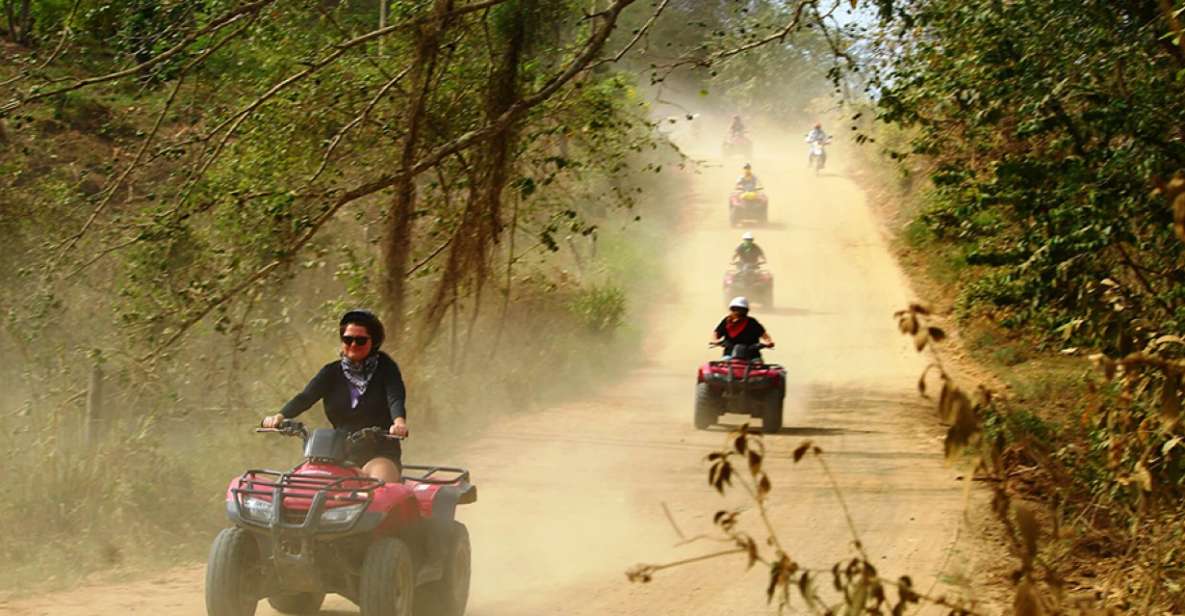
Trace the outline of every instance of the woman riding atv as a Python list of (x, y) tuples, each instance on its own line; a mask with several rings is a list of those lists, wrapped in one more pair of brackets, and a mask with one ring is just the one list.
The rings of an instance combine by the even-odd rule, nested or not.
[(736, 297), (730, 303), (729, 312), (714, 330), (711, 344), (724, 346), (724, 356), (730, 356), (735, 345), (740, 344), (748, 346), (763, 342), (773, 349), (774, 342), (763, 326), (754, 318), (748, 317), (749, 303), (745, 297)]
[[(339, 321), (339, 333), (342, 345), (339, 359), (324, 366), (298, 395), (285, 404), (280, 413), (263, 418), (262, 425), (266, 428), (278, 427), (283, 420), (295, 418), (321, 399), (327, 417), (334, 428), (352, 432), (371, 427), (382, 427), (391, 435), (402, 437), (408, 436), (405, 405), (406, 391), (398, 365), (391, 357), (379, 350), (385, 337), (385, 330), (376, 315), (366, 310), (352, 310), (345, 313)], [(401, 448), (398, 439), (376, 439), (369, 442), (357, 443), (350, 455), (350, 461), (361, 466), (365, 474), (388, 483), (399, 483), (401, 476)]]

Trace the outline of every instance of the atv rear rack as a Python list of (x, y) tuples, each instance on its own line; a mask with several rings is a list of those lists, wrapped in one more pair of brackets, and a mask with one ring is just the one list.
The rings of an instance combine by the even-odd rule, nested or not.
[[(403, 465), (403, 471), (404, 479), (426, 484), (443, 485), (469, 483), (470, 474), (467, 469), (456, 467), (425, 465)], [(449, 473), (448, 477), (441, 478), (433, 477), (436, 473)], [(408, 470), (419, 471), (419, 475), (409, 475)]]

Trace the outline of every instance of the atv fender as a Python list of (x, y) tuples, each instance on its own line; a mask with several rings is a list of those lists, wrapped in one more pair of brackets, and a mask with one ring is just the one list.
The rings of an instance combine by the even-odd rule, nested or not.
[(455, 519), (455, 512), (458, 505), (476, 502), (477, 498), (477, 487), (468, 483), (461, 485), (449, 485), (441, 486), (436, 492), (432, 500), (431, 513), (431, 518), (451, 521)]

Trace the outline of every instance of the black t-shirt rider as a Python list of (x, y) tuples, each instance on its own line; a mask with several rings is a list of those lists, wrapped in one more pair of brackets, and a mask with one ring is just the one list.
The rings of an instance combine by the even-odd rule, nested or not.
[(716, 327), (715, 332), (718, 337), (723, 339), (724, 347), (724, 355), (731, 355), (733, 348), (736, 344), (753, 345), (758, 344), (766, 333), (765, 328), (754, 318), (745, 315), (734, 321), (730, 321), (729, 317), (725, 317)]

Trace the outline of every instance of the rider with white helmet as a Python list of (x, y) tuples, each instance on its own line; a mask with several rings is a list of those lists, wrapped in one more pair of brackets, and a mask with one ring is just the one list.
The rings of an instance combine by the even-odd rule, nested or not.
[(711, 340), (712, 344), (723, 344), (725, 356), (731, 355), (733, 347), (737, 344), (752, 345), (763, 342), (770, 347), (774, 347), (774, 342), (763, 326), (754, 318), (748, 316), (749, 308), (749, 302), (744, 296), (738, 296), (731, 301), (729, 307), (729, 314), (725, 316), (715, 329)]
[(745, 232), (742, 237), (742, 243), (734, 250), (733, 262), (748, 265), (758, 266), (767, 261), (763, 251), (755, 242), (753, 232)]
[(808, 145), (808, 168), (815, 164), (816, 172), (822, 169), (826, 162), (827, 155), (824, 146), (830, 143), (831, 137), (824, 132), (820, 123), (816, 123), (813, 128), (807, 135), (805, 140)]

